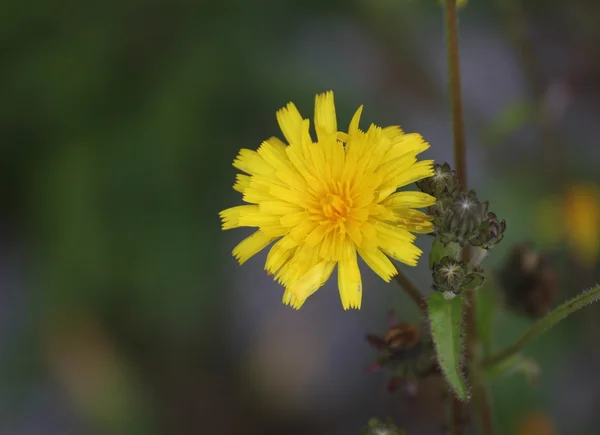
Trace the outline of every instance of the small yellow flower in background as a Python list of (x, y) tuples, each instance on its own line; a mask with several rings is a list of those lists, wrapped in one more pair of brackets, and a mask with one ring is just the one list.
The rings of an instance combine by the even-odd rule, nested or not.
[(536, 213), (540, 234), (544, 242), (550, 245), (555, 245), (561, 242), (565, 244), (574, 257), (584, 265), (590, 267), (596, 264), (600, 250), (600, 187), (594, 184), (583, 182), (574, 182), (568, 186), (561, 195), (543, 198), (538, 204)]
[(566, 242), (570, 248), (583, 264), (588, 266), (592, 266), (596, 263), (600, 244), (600, 190), (597, 185), (585, 183), (578, 183), (570, 185), (563, 199), (564, 219)]
[(418, 191), (395, 192), (398, 188), (433, 175), (432, 160), (417, 162), (416, 155), (430, 147), (419, 134), (406, 134), (397, 126), (383, 128), (371, 125), (365, 133), (358, 128), (362, 107), (357, 110), (350, 123), (347, 133), (338, 131), (333, 92), (327, 92), (316, 96), (314, 122), (318, 142), (312, 141), (309, 131), (309, 119), (303, 119), (293, 102), (277, 112), (277, 121), (289, 145), (274, 137), (263, 142), (257, 151), (242, 149), (232, 165), (248, 175), (238, 173), (234, 189), (243, 194), (243, 200), (249, 204), (226, 209), (220, 213), (224, 230), (240, 227), (255, 227), (259, 229), (235, 247), (232, 253), (241, 264), (273, 242), (264, 267), (285, 287), (283, 302), (297, 309), (327, 281), (337, 266), (340, 297), (344, 309), (361, 308), (362, 282), (357, 260), (357, 254), (387, 283), (397, 274), (396, 268), (386, 255), (414, 267), (422, 251), (413, 244), (416, 237), (411, 233), (428, 233), (434, 229), (429, 215), (413, 209), (430, 206), (436, 202), (434, 197)]

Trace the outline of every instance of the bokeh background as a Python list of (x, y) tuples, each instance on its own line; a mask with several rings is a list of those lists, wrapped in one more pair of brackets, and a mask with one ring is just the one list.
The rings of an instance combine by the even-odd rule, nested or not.
[[(385, 392), (387, 375), (364, 373), (375, 353), (364, 341), (365, 332), (384, 333), (388, 311), (392, 306), (403, 320), (419, 323), (421, 315), (394, 283), (385, 284), (364, 267), (365, 292), (362, 311), (343, 312), (334, 281), (312, 296), (299, 313), (281, 304), (282, 289), (263, 271), (265, 252), (239, 267), (229, 252), (248, 231), (221, 232), (218, 211), (242, 202), (232, 187), (235, 171), (231, 163), (240, 147), (255, 148), (266, 138), (278, 133), (274, 111), (293, 100), (305, 116), (311, 116), (315, 93), (334, 89), (340, 125), (347, 125), (355, 108), (364, 103), (363, 123), (399, 124), (407, 131), (419, 131), (432, 145), (427, 157), (452, 162), (442, 10), (436, 0), (170, 1), (77, 2), (9, 1), (0, 3), (0, 433), (10, 435), (165, 434), (279, 434), (344, 435), (358, 433), (370, 417), (391, 417), (410, 434), (442, 434), (443, 400), (439, 382), (424, 382), (415, 398)], [(553, 2), (538, 0), (473, 0), (460, 14), (464, 101), (468, 146), (469, 183), (509, 225), (504, 241), (484, 264), (495, 271), (513, 244), (526, 240), (550, 256), (561, 277), (557, 304), (598, 280), (600, 123), (600, 7), (596, 0)], [(542, 371), (535, 386), (519, 375), (493, 383), (491, 391), (500, 434), (545, 434), (594, 435), (599, 433), (600, 306), (590, 306), (535, 342), (525, 353), (539, 361)], [(506, 311), (498, 316), (494, 332), (498, 347), (517, 337), (533, 321)], [(402, 269), (427, 292), (430, 282), (425, 260), (417, 269)], [(426, 251), (431, 239), (422, 236), (418, 242)]]

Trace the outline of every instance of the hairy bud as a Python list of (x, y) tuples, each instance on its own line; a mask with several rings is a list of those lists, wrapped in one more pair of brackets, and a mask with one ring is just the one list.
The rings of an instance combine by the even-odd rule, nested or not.
[(506, 223), (504, 219), (498, 220), (496, 214), (490, 212), (485, 220), (481, 224), (477, 231), (471, 238), (469, 241), (471, 245), (484, 249), (489, 250), (491, 249), (502, 240), (506, 229)]
[(459, 190), (460, 186), (455, 171), (451, 169), (448, 163), (441, 164), (443, 165), (438, 164), (434, 165), (434, 175), (416, 182), (417, 187), (423, 192), (431, 195), (437, 198), (444, 193), (452, 194)]
[(457, 242), (462, 247), (474, 236), (487, 215), (488, 203), (479, 201), (475, 191), (472, 190), (468, 192), (456, 194), (453, 198), (452, 202), (443, 212), (440, 216), (436, 217), (434, 221), (436, 225), (444, 243)]

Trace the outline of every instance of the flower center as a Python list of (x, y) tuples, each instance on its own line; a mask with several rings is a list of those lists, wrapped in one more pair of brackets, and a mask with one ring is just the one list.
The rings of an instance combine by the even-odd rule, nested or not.
[(328, 219), (332, 221), (336, 221), (343, 220), (347, 215), (349, 210), (349, 206), (348, 202), (340, 196), (336, 194), (332, 193), (327, 193), (323, 199), (321, 200), (321, 204), (323, 211), (324, 216)]

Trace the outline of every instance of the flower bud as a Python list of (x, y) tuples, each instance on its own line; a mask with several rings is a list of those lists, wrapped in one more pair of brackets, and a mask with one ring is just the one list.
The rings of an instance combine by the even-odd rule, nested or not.
[(457, 242), (462, 248), (476, 232), (487, 216), (488, 202), (480, 202), (474, 190), (464, 193), (459, 193), (455, 195), (450, 206), (446, 209), (442, 215), (437, 217), (434, 221), (436, 225), (444, 243)]
[(536, 318), (547, 314), (558, 293), (558, 280), (557, 273), (546, 258), (534, 251), (528, 246), (523, 244), (515, 246), (512, 250), (504, 266), (499, 272), (498, 276), (500, 286), (503, 292), (506, 304), (515, 311), (530, 317)]
[(433, 275), (432, 273), (435, 291), (457, 293), (463, 283), (468, 272), (466, 266), (463, 262), (455, 260), (450, 257), (446, 256), (439, 263), (434, 266)]
[(416, 182), (417, 187), (423, 192), (429, 194), (438, 198), (442, 193), (446, 192), (452, 194), (459, 190), (460, 185), (456, 176), (455, 171), (451, 169), (448, 163), (441, 164), (435, 164), (433, 168), (434, 170), (434, 175), (428, 178), (423, 179)]
[(469, 241), (471, 245), (484, 249), (489, 250), (491, 249), (503, 239), (505, 228), (506, 230), (506, 223), (503, 218), (500, 222), (495, 214), (490, 212), (480, 226), (475, 234), (471, 238)]

